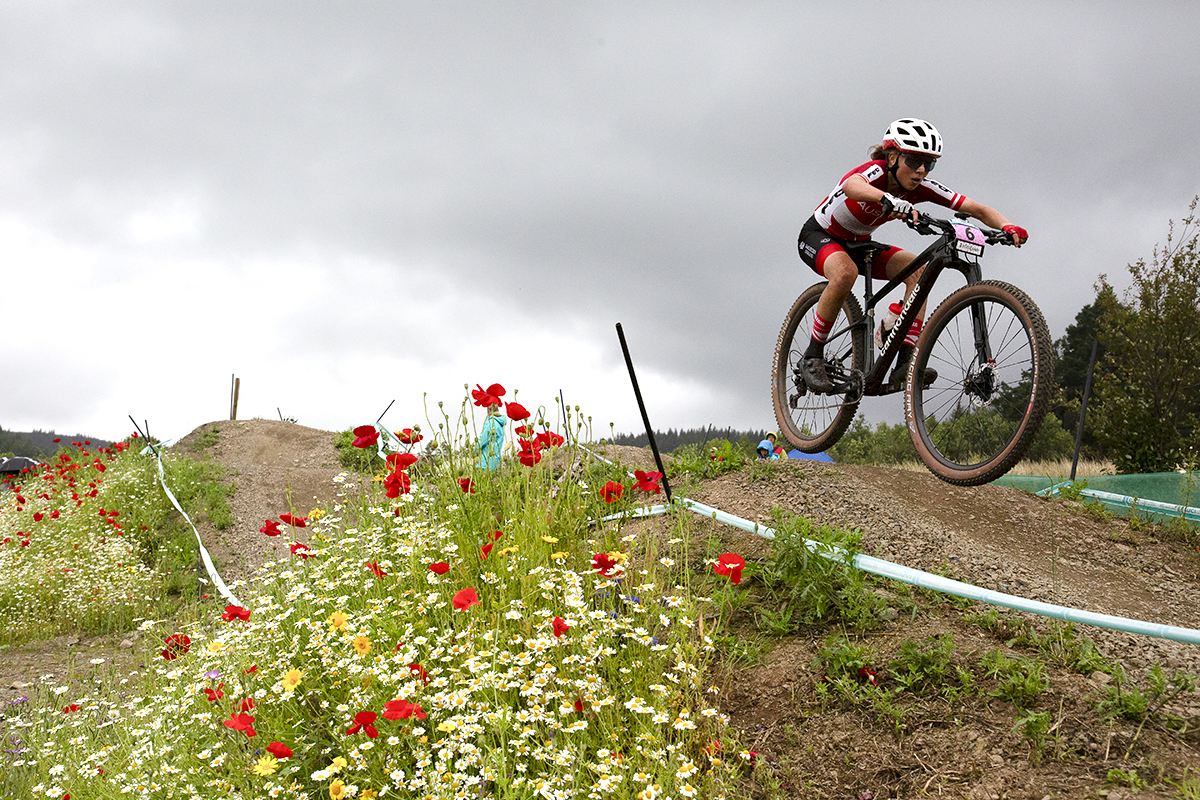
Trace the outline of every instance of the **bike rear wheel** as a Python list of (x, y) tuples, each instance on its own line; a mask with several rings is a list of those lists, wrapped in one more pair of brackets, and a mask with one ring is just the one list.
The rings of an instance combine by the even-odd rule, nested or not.
[[(810, 341), (817, 301), (827, 283), (823, 282), (810, 287), (796, 300), (784, 321), (774, 355), (772, 394), (776, 419), (785, 438), (796, 448), (807, 453), (823, 452), (837, 442), (852, 422), (860, 399), (848, 400), (846, 394), (818, 395), (808, 390), (799, 374), (798, 368)], [(862, 371), (865, 351), (864, 328), (847, 328), (861, 319), (862, 313), (857, 299), (850, 294), (832, 327), (834, 334), (825, 344), (826, 371), (834, 382), (850, 380), (852, 370)]]
[[(907, 379), (906, 419), (916, 451), (929, 469), (940, 478), (957, 485), (976, 485), (989, 482), (1006, 473), (1021, 459), (1035, 437), (1048, 408), (1053, 377), (1052, 343), (1044, 318), (1034, 302), (1019, 288), (999, 281), (986, 281), (957, 290), (939, 305), (922, 331)], [(929, 389), (913, 379), (928, 366), (937, 370), (939, 378)]]

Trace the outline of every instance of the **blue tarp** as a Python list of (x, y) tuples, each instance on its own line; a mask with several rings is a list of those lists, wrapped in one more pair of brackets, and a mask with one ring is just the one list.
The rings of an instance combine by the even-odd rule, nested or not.
[(788, 459), (809, 460), (833, 463), (834, 459), (825, 452), (816, 453), (814, 454), (804, 453), (798, 450), (793, 450), (788, 455)]

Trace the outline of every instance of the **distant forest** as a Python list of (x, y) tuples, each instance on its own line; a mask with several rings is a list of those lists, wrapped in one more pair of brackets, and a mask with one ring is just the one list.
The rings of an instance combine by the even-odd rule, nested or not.
[[(661, 451), (669, 453), (682, 446), (692, 444), (700, 444), (720, 439), (725, 439), (736, 445), (743, 441), (750, 443), (745, 449), (752, 452), (756, 444), (764, 438), (769, 431), (765, 430), (753, 430), (745, 431), (728, 428), (717, 428), (710, 426), (706, 428), (656, 430), (654, 434), (657, 446)], [(647, 436), (644, 432), (639, 434), (619, 434), (605, 439), (616, 445), (642, 447), (649, 445)]]
[(8, 431), (0, 427), (0, 455), (19, 455), (43, 460), (56, 452), (60, 447), (69, 446), (73, 442), (89, 441), (93, 447), (110, 446), (111, 442), (79, 434), (69, 435), (37, 430), (29, 432)]

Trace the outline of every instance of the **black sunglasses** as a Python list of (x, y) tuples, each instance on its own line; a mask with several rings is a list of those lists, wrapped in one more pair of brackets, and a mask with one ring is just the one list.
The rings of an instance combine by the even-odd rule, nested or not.
[(936, 164), (937, 159), (932, 156), (924, 156), (904, 153), (903, 157), (907, 166), (914, 171), (918, 170), (923, 166), (927, 173), (932, 172)]

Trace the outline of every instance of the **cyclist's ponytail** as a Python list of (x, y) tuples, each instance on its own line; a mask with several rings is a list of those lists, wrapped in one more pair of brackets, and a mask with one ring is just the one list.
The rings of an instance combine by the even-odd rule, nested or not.
[(887, 150), (881, 145), (877, 144), (872, 146), (869, 149), (869, 155), (871, 160), (887, 160)]

